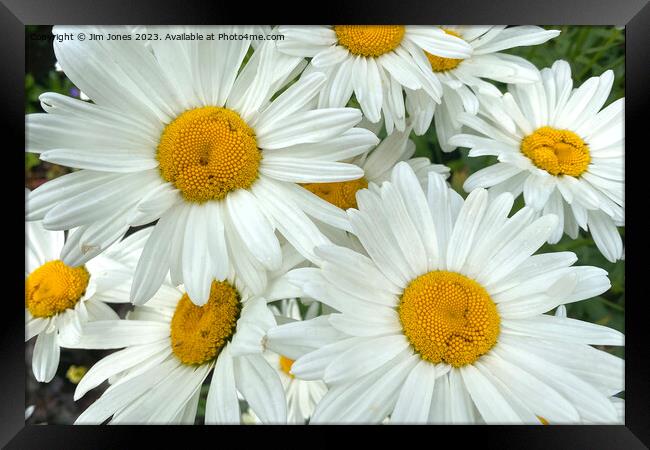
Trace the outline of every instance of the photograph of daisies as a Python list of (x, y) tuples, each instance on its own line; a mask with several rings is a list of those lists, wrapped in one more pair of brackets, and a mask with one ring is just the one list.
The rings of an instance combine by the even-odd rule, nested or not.
[(26, 423), (35, 424), (624, 424), (624, 371), (625, 264), (624, 160), (625, 28), (609, 26), (493, 26), (417, 25), (254, 26), (26, 26), (25, 121), (25, 305)]

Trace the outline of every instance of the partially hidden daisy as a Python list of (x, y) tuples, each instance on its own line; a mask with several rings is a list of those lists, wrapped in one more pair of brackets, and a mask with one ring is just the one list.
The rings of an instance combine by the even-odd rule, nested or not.
[(390, 423), (617, 423), (618, 413), (610, 397), (623, 390), (623, 360), (590, 345), (623, 345), (623, 335), (616, 330), (582, 321), (545, 314), (560, 305), (594, 297), (610, 287), (605, 270), (588, 266), (572, 266), (577, 258), (570, 251), (532, 255), (547, 239), (559, 219), (551, 214), (536, 219), (533, 209), (525, 207), (509, 218), (514, 196), (506, 192), (490, 201), (486, 191), (478, 188), (463, 202), (451, 201), (453, 191), (436, 175), (430, 174), (426, 195), (409, 165), (400, 162), (381, 188), (358, 191), (359, 210), (347, 210), (353, 228), (370, 257), (342, 247), (329, 245), (316, 248), (323, 261), (319, 268), (301, 268), (290, 271), (287, 276), (304, 294), (336, 309), (337, 313), (269, 329), (267, 340), (269, 348), (295, 360), (291, 373), (305, 380), (324, 380), (329, 389), (314, 412), (310, 423), (353, 422), (379, 423), (390, 415)]
[[(28, 200), (27, 220), (42, 220), (46, 228), (56, 230), (76, 228), (65, 246), (64, 263), (77, 267), (105, 250), (131, 227), (157, 221), (136, 268), (130, 299), (141, 305), (154, 295), (169, 271), (173, 285), (184, 284), (193, 301), (201, 305), (209, 300), (212, 279), (224, 281), (232, 263), (242, 281), (261, 294), (267, 281), (266, 271), (277, 269), (282, 261), (277, 231), (302, 253), (313, 258), (312, 246), (327, 242), (307, 215), (314, 215), (334, 226), (346, 226), (345, 213), (315, 196), (297, 196), (291, 188), (297, 183), (336, 182), (359, 178), (363, 173), (359, 167), (338, 161), (357, 156), (379, 141), (369, 130), (353, 128), (361, 119), (361, 112), (352, 108), (315, 108), (313, 100), (326, 81), (323, 73), (305, 76), (285, 89), (306, 64), (303, 59), (278, 52), (270, 39), (250, 50), (250, 40), (210, 40), (194, 41), (161, 39), (144, 45), (141, 41), (54, 41), (55, 54), (66, 74), (94, 103), (88, 103), (49, 92), (39, 97), (46, 113), (26, 116), (27, 151), (39, 153), (42, 160), (82, 169), (51, 181), (32, 192)], [(220, 27), (159, 29), (154, 27), (144, 31), (164, 35), (192, 31), (206, 33), (246, 33), (248, 29)], [(54, 27), (54, 32), (118, 33), (121, 29)], [(323, 151), (328, 142), (337, 139), (355, 143), (338, 151)]]
[[(327, 386), (321, 380), (307, 381), (295, 377), (291, 372), (293, 360), (277, 353), (267, 350), (263, 354), (269, 364), (277, 371), (284, 388), (287, 402), (287, 423), (292, 424), (304, 424), (312, 414), (316, 405), (320, 401), (327, 390)], [(285, 299), (270, 305), (270, 309), (276, 315), (277, 323), (288, 323), (303, 320), (298, 299)], [(310, 303), (304, 314), (304, 319), (308, 320), (316, 316), (321, 304), (315, 301)], [(252, 423), (261, 422), (253, 410), (248, 410), (242, 414), (242, 421)]]
[(92, 349), (122, 349), (95, 363), (80, 381), (74, 395), (75, 401), (107, 380), (110, 385), (99, 398), (80, 415), (75, 424), (100, 424), (110, 419), (110, 424), (194, 424), (204, 382), (210, 377), (205, 406), (205, 424), (240, 423), (239, 392), (263, 423), (286, 423), (287, 411), (284, 389), (278, 373), (263, 356), (263, 341), (266, 330), (277, 323), (266, 302), (298, 296), (301, 292), (280, 277), (291, 266), (270, 274), (271, 280), (263, 296), (254, 295), (246, 285), (241, 283), (233, 270), (224, 281), (212, 280), (209, 300), (200, 307), (195, 304), (181, 286), (175, 288), (167, 279), (147, 305), (137, 306), (122, 320), (95, 321), (86, 325), (75, 348)]
[(465, 58), (445, 58), (430, 53), (426, 53), (430, 68), (442, 85), (442, 103), (438, 106), (429, 100), (427, 93), (423, 90), (414, 91), (407, 88), (406, 108), (414, 121), (416, 134), (423, 134), (428, 130), (433, 117), (439, 145), (444, 152), (454, 151), (455, 147), (447, 142), (450, 137), (460, 132), (462, 124), (456, 118), (457, 114), (464, 111), (474, 114), (478, 113), (479, 103), (475, 93), (498, 97), (502, 95), (498, 88), (485, 80), (492, 80), (504, 83), (530, 83), (540, 80), (539, 72), (533, 64), (523, 58), (500, 52), (514, 47), (541, 44), (559, 35), (560, 30), (547, 30), (533, 25), (507, 27), (503, 26), (465, 26), (446, 25), (439, 27), (446, 33), (465, 40), (471, 47), (471, 54)]
[[(379, 185), (390, 178), (391, 172), (396, 163), (403, 161), (410, 165), (415, 172), (422, 185), (426, 184), (429, 173), (435, 173), (444, 180), (449, 177), (450, 170), (447, 166), (440, 164), (432, 164), (427, 157), (414, 157), (416, 149), (415, 144), (409, 137), (413, 126), (408, 122), (405, 131), (394, 130), (375, 147), (368, 151), (347, 161), (363, 169), (363, 176), (355, 180), (331, 183), (315, 183), (303, 184), (302, 187), (335, 206), (344, 210), (351, 208), (357, 208), (356, 193), (372, 184)], [(318, 228), (335, 244), (357, 248), (358, 240), (346, 232), (351, 231), (351, 227), (334, 227), (324, 222), (317, 221)], [(375, 133), (379, 133), (382, 121), (376, 126), (364, 119), (360, 125), (369, 129)]]
[(394, 127), (404, 131), (406, 115), (403, 94), (404, 88), (415, 90), (422, 89), (431, 101), (439, 102), (442, 92), (441, 84), (430, 69), (425, 52), (444, 58), (468, 58), (471, 54), (471, 46), (462, 39), (444, 32), (437, 27), (393, 25), (338, 25), (334, 26), (280, 26), (278, 32), (285, 37), (276, 43), (280, 51), (292, 55), (312, 58), (307, 71), (321, 71), (328, 74), (328, 81), (323, 87), (319, 96), (319, 105), (337, 107), (347, 105), (353, 92), (365, 116), (375, 124), (383, 115), (389, 134)]
[(363, 176), (355, 180), (331, 183), (315, 183), (303, 184), (303, 187), (334, 205), (345, 210), (357, 207), (356, 192), (360, 189), (367, 188), (370, 182), (379, 185), (390, 178), (391, 172), (396, 163), (404, 161), (412, 167), (421, 183), (425, 184), (430, 172), (438, 173), (443, 179), (448, 179), (450, 171), (449, 167), (439, 164), (432, 164), (427, 157), (413, 157), (416, 150), (415, 142), (408, 138), (413, 126), (408, 125), (404, 131), (395, 130), (372, 149), (348, 161), (363, 170)]
[(60, 348), (69, 346), (79, 339), (83, 325), (89, 321), (119, 318), (106, 302), (117, 303), (128, 302), (128, 296), (119, 295), (130, 284), (137, 257), (142, 250), (146, 233), (128, 237), (115, 245), (107, 252), (81, 266), (71, 267), (60, 259), (65, 238), (63, 231), (50, 231), (45, 229), (39, 221), (26, 222), (25, 254), (26, 258), (25, 283), (25, 342), (36, 337), (32, 361), (33, 374), (38, 382), (50, 382), (55, 375), (59, 364)]
[(507, 191), (518, 197), (523, 191), (525, 203), (540, 213), (552, 213), (560, 218), (549, 240), (550, 244), (558, 242), (564, 233), (575, 239), (580, 228), (590, 233), (598, 248), (608, 260), (613, 262), (623, 257), (623, 243), (616, 226), (624, 226), (624, 98), (620, 98), (601, 110), (611, 92), (614, 79), (613, 71), (609, 70), (598, 77), (592, 77), (574, 90), (569, 63), (561, 60), (541, 71), (541, 81), (530, 84), (509, 85), (508, 92), (500, 98), (480, 96), (481, 105), (477, 117), (462, 112), (457, 118), (472, 134), (466, 133), (454, 136), (449, 141), (454, 145), (471, 148), (469, 156), (495, 155), (500, 162), (472, 174), (465, 182), (464, 189), (469, 192), (477, 188), (488, 188), (495, 194)]

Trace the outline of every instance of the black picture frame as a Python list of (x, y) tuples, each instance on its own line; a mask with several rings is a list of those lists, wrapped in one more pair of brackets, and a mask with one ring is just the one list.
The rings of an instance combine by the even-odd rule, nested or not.
[[(427, 427), (412, 427), (407, 431), (399, 427), (362, 427), (330, 426), (297, 427), (290, 433), (311, 435), (300, 446), (332, 440), (344, 442), (366, 432), (379, 439), (400, 433), (402, 443), (409, 445), (421, 432), (425, 445), (443, 445), (447, 439), (464, 444), (468, 438), (478, 440), (490, 448), (519, 448), (624, 449), (647, 448), (650, 444), (650, 357), (647, 322), (644, 307), (648, 300), (643, 289), (643, 238), (647, 229), (643, 212), (648, 192), (643, 173), (649, 150), (645, 120), (650, 104), (650, 7), (647, 0), (554, 0), (534, 1), (512, 0), (457, 0), (453, 2), (381, 1), (358, 3), (337, 0), (316, 4), (201, 1), (141, 0), (2, 0), (0, 7), (2, 105), (4, 174), (18, 178), (24, 163), (24, 105), (25, 25), (50, 24), (297, 23), (395, 23), (522, 24), (617, 25), (626, 27), (626, 132), (629, 151), (625, 162), (626, 178), (625, 194), (629, 204), (626, 220), (626, 288), (629, 300), (626, 306), (625, 384), (626, 388), (625, 426), (508, 426), (440, 427), (434, 430)], [(0, 373), (0, 443), (8, 448), (87, 448), (89, 444), (102, 448), (131, 447), (133, 433), (157, 440), (170, 439), (177, 433), (197, 435), (185, 445), (202, 445), (199, 434), (212, 433), (213, 427), (167, 427), (26, 426), (24, 421), (25, 395), (24, 321), (20, 298), (23, 290), (19, 265), (10, 262), (24, 258), (24, 247), (20, 239), (9, 237), (21, 235), (25, 224), (19, 213), (23, 207), (20, 179), (3, 180), (4, 204), (5, 246), (12, 244), (4, 265), (10, 290), (4, 299)], [(219, 439), (213, 443), (249, 447), (254, 443), (246, 438), (250, 432), (274, 435), (272, 442), (291, 446), (298, 443), (283, 426), (249, 427), (222, 426), (217, 431)]]

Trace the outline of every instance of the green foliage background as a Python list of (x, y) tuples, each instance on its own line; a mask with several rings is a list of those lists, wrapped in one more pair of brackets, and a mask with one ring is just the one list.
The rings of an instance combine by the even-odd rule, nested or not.
[[(599, 75), (610, 68), (615, 73), (615, 82), (607, 104), (623, 96), (625, 91), (625, 33), (622, 27), (558, 26), (548, 26), (544, 28), (561, 29), (561, 34), (545, 44), (508, 50), (505, 52), (524, 57), (540, 68), (549, 67), (555, 60), (564, 59), (570, 63), (575, 87), (590, 77)], [(612, 286), (609, 291), (592, 299), (567, 305), (568, 316), (612, 327), (624, 332), (625, 295), (625, 262), (610, 263), (600, 253), (587, 233), (581, 231), (578, 239), (572, 240), (566, 236), (556, 245), (545, 245), (539, 252), (560, 251), (572, 251), (578, 255), (577, 265), (591, 265), (603, 268), (608, 271)], [(80, 402), (72, 403), (72, 394), (75, 386), (64, 376), (70, 363), (90, 366), (103, 356), (103, 352), (63, 351), (59, 370), (53, 382), (47, 385), (38, 385), (31, 376), (30, 351), (29, 347), (26, 353), (27, 375), (27, 405), (36, 404), (35, 412), (28, 422), (71, 423), (81, 411), (93, 401), (94, 394), (89, 394)], [(30, 40), (30, 33), (49, 34), (51, 27), (43, 26), (27, 26), (26, 30), (27, 44), (25, 87), (25, 113), (42, 112), (38, 99), (39, 95), (45, 92), (56, 92), (66, 95), (78, 97), (79, 92), (63, 73), (54, 70), (55, 59), (51, 42)], [(450, 181), (455, 190), (465, 196), (462, 186), (467, 176), (479, 169), (495, 162), (494, 157), (468, 158), (466, 150), (457, 150), (448, 154), (443, 153), (438, 145), (434, 129), (423, 136), (412, 136), (417, 148), (416, 155), (429, 157), (433, 162), (448, 165), (452, 173)], [(35, 154), (25, 153), (25, 185), (32, 190), (44, 182), (69, 172), (68, 168), (41, 162)], [(623, 348), (604, 348), (617, 355), (623, 358)], [(521, 208), (523, 204), (521, 196), (515, 204), (515, 209)]]

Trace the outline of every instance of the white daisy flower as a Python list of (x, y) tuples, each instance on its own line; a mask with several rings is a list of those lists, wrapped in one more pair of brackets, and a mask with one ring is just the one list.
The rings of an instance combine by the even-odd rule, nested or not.
[(239, 392), (264, 423), (285, 423), (287, 418), (286, 402), (283, 387), (277, 372), (263, 357), (263, 339), (267, 329), (277, 323), (266, 302), (300, 295), (300, 291), (281, 277), (282, 272), (274, 273), (264, 296), (255, 295), (231, 271), (225, 281), (212, 280), (209, 301), (198, 307), (181, 287), (173, 287), (168, 280), (145, 306), (136, 306), (124, 320), (97, 321), (86, 325), (81, 338), (75, 347), (87, 349), (122, 349), (97, 362), (80, 381), (74, 395), (75, 401), (108, 379), (110, 385), (103, 395), (78, 417), (76, 424), (100, 424), (110, 418), (110, 424), (130, 423), (143, 424), (194, 423), (203, 383), (212, 373), (205, 410), (205, 423), (240, 423)]
[(509, 85), (509, 92), (499, 99), (480, 95), (481, 104), (478, 117), (462, 112), (457, 119), (476, 134), (459, 134), (450, 139), (452, 145), (471, 148), (469, 156), (496, 155), (500, 162), (474, 173), (465, 181), (464, 188), (468, 192), (478, 188), (489, 188), (495, 194), (507, 191), (517, 196), (523, 192), (525, 203), (541, 213), (552, 213), (559, 217), (558, 224), (549, 238), (550, 243), (557, 243), (564, 232), (574, 239), (578, 236), (578, 228), (589, 230), (598, 248), (608, 260), (614, 262), (623, 256), (623, 244), (616, 226), (624, 226), (624, 97), (601, 110), (610, 93), (614, 79), (613, 71), (608, 70), (599, 77), (593, 77), (574, 90), (569, 63), (557, 60), (552, 67), (541, 70), (542, 81), (530, 84)]
[(61, 347), (67, 347), (78, 340), (84, 323), (95, 320), (116, 319), (118, 315), (104, 302), (128, 302), (128, 296), (120, 297), (119, 292), (131, 284), (132, 273), (148, 233), (140, 232), (128, 237), (114, 246), (107, 252), (81, 266), (71, 267), (59, 258), (64, 245), (64, 231), (47, 231), (39, 221), (26, 222), (25, 253), (26, 257), (25, 286), (25, 342), (37, 336), (32, 359), (32, 369), (37, 382), (50, 382), (58, 369)]
[(523, 58), (500, 52), (515, 47), (541, 44), (559, 35), (560, 30), (546, 30), (532, 25), (508, 27), (504, 26), (446, 26), (441, 27), (444, 32), (465, 40), (472, 48), (470, 56), (463, 58), (446, 58), (426, 53), (430, 68), (439, 80), (443, 87), (442, 103), (436, 109), (436, 104), (430, 101), (425, 91), (406, 90), (407, 96), (406, 106), (409, 113), (414, 118), (415, 132), (420, 135), (427, 131), (433, 118), (440, 148), (447, 153), (453, 151), (455, 146), (448, 144), (448, 138), (459, 133), (462, 125), (455, 117), (464, 110), (475, 115), (478, 111), (479, 103), (474, 92), (500, 97), (502, 93), (492, 84), (483, 79), (487, 79), (505, 83), (531, 83), (539, 80), (539, 73), (535, 66)]
[(395, 130), (372, 149), (347, 161), (362, 169), (364, 175), (357, 179), (348, 181), (328, 183), (309, 183), (302, 186), (326, 201), (342, 209), (357, 208), (356, 193), (359, 189), (367, 188), (370, 183), (380, 185), (390, 178), (391, 172), (396, 163), (404, 161), (412, 167), (421, 183), (425, 185), (430, 172), (440, 175), (444, 181), (450, 174), (449, 167), (439, 164), (432, 164), (427, 157), (413, 157), (416, 150), (416, 144), (408, 137), (413, 127), (410, 123), (404, 131)]
[[(287, 405), (288, 423), (295, 424), (304, 424), (312, 414), (316, 405), (320, 401), (327, 390), (326, 386), (321, 380), (305, 381), (297, 378), (290, 372), (294, 361), (285, 356), (267, 350), (264, 355), (269, 364), (278, 372), (285, 391)], [(270, 309), (274, 312), (278, 323), (288, 323), (303, 320), (297, 299), (283, 299), (278, 306), (272, 305)], [(305, 313), (304, 320), (308, 320), (316, 316), (321, 303), (312, 302)], [(253, 412), (252, 417), (257, 417)]]
[[(430, 172), (436, 173), (444, 179), (448, 179), (450, 170), (446, 165), (434, 164), (426, 157), (413, 157), (416, 147), (413, 141), (408, 138), (413, 125), (408, 124), (404, 131), (395, 130), (378, 145), (371, 150), (347, 161), (361, 168), (364, 174), (361, 178), (344, 182), (302, 184), (303, 187), (329, 203), (345, 210), (357, 207), (356, 192), (373, 184), (379, 185), (390, 178), (391, 171), (397, 162), (404, 161), (411, 166), (416, 173), (421, 183), (425, 185)], [(317, 219), (316, 223), (320, 231), (333, 243), (363, 251), (356, 238), (349, 233), (351, 227), (334, 227)], [(364, 119), (359, 126), (369, 129), (378, 135), (383, 121), (373, 124)]]
[[(313, 108), (315, 97), (326, 81), (323, 73), (303, 77), (270, 101), (306, 64), (304, 60), (277, 52), (273, 40), (261, 43), (241, 68), (251, 43), (246, 40), (212, 40), (194, 41), (161, 39), (147, 47), (140, 41), (54, 41), (54, 51), (67, 76), (95, 102), (87, 103), (49, 92), (39, 97), (47, 113), (27, 115), (27, 151), (39, 153), (42, 160), (82, 169), (44, 184), (30, 194), (27, 220), (43, 220), (45, 227), (54, 231), (78, 227), (66, 244), (63, 262), (77, 267), (106, 249), (131, 226), (142, 225), (158, 220), (136, 269), (130, 299), (141, 305), (154, 295), (169, 271), (174, 285), (184, 284), (193, 301), (203, 305), (209, 298), (211, 279), (224, 280), (232, 263), (242, 281), (257, 293), (263, 292), (266, 281), (265, 271), (278, 269), (282, 259), (276, 230), (302, 253), (313, 258), (312, 246), (327, 242), (307, 215), (312, 214), (334, 226), (347, 226), (346, 214), (313, 196), (297, 196), (292, 189), (298, 183), (347, 181), (364, 175), (358, 167), (338, 161), (359, 155), (379, 140), (369, 131), (352, 127), (361, 120), (361, 112), (352, 108)], [(244, 32), (248, 29), (222, 27), (159, 29), (146, 29), (161, 36), (188, 31), (207, 33)], [(100, 34), (120, 32), (115, 26), (109, 29), (54, 27), (56, 33), (85, 31)], [(323, 146), (333, 139), (341, 145), (324, 152)]]
[(283, 40), (277, 42), (277, 47), (287, 54), (312, 58), (309, 70), (322, 71), (328, 74), (328, 80), (321, 90), (319, 101), (320, 106), (340, 107), (346, 105), (354, 93), (365, 116), (374, 123), (379, 121), (383, 112), (388, 133), (395, 127), (404, 131), (406, 118), (403, 94), (404, 87), (414, 90), (422, 89), (431, 101), (440, 102), (442, 91), (440, 83), (431, 70), (424, 52), (447, 58), (468, 58), (471, 54), (471, 46), (461, 39), (446, 33), (436, 27), (389, 25), (338, 25), (334, 26), (281, 26), (278, 32), (284, 36)]
[[(288, 424), (304, 424), (312, 414), (315, 407), (328, 389), (322, 381), (305, 381), (297, 378), (290, 372), (294, 360), (270, 351), (265, 351), (264, 356), (268, 362), (278, 373), (284, 388), (287, 402)], [(276, 316), (276, 320), (279, 324), (303, 320), (297, 299), (285, 299), (280, 301), (278, 306), (271, 304), (270, 308)], [(262, 423), (253, 410), (249, 408), (242, 413), (242, 424), (258, 424)], [(304, 316), (305, 320), (315, 317), (321, 305), (317, 302), (311, 302)]]
[(268, 348), (295, 360), (291, 371), (298, 379), (323, 380), (330, 388), (312, 415), (311, 423), (347, 422), (380, 422), (390, 414), (392, 423), (541, 423), (541, 418), (550, 423), (617, 422), (617, 412), (609, 397), (623, 390), (623, 360), (589, 345), (623, 345), (623, 334), (607, 327), (545, 314), (557, 306), (589, 298), (606, 291), (610, 285), (606, 271), (592, 266), (572, 267), (577, 257), (569, 252), (532, 255), (552, 233), (558, 219), (551, 214), (535, 219), (535, 212), (527, 206), (508, 219), (514, 196), (505, 192), (490, 202), (486, 191), (478, 188), (464, 201), (436, 175), (430, 174), (426, 195), (409, 165), (399, 162), (390, 180), (379, 189), (365, 189), (356, 194), (360, 210), (347, 210), (352, 226), (370, 257), (342, 247), (329, 245), (316, 248), (323, 261), (319, 268), (299, 268), (288, 273), (287, 279), (302, 288), (306, 295), (337, 309), (338, 313), (272, 328), (267, 335)]

